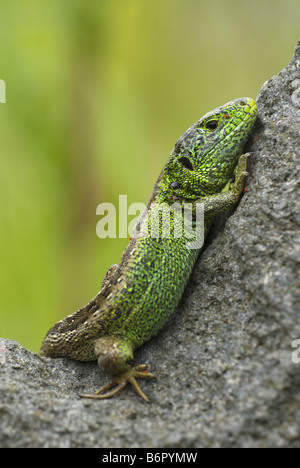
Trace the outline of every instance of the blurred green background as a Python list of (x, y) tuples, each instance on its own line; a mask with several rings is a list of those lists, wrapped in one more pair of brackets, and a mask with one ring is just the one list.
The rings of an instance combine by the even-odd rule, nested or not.
[(102, 278), (107, 268), (113, 263), (118, 263), (122, 252), (127, 243), (126, 239), (99, 239), (96, 235), (96, 206), (103, 201), (118, 204), (118, 194), (128, 194), (128, 203), (147, 201), (159, 173), (177, 138), (204, 113), (236, 97), (249, 96), (255, 98), (264, 82), (283, 68), (291, 58), (300, 32), (300, 0), (212, 0), (208, 2), (197, 0), (113, 0), (85, 1), (81, 0), (19, 1), (1, 3), (0, 56), (0, 78), (6, 82), (6, 104), (0, 104), (1, 191), (0, 262), (0, 336), (17, 340), (32, 351), (38, 351), (44, 334), (56, 321), (83, 306), (99, 291)]

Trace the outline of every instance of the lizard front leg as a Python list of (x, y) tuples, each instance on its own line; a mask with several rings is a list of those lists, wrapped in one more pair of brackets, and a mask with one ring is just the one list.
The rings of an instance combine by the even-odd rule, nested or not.
[(204, 211), (205, 215), (210, 215), (214, 216), (224, 211), (234, 205), (238, 202), (243, 191), (245, 178), (248, 174), (247, 169), (247, 160), (251, 153), (247, 153), (240, 156), (239, 160), (234, 172), (234, 182), (229, 181), (227, 185), (223, 188), (222, 192), (218, 193), (218, 194), (201, 198), (199, 201), (204, 204)]
[(123, 389), (128, 383), (132, 384), (139, 395), (147, 402), (149, 402), (148, 398), (141, 389), (136, 380), (138, 378), (156, 378), (153, 374), (146, 371), (148, 366), (144, 365), (139, 365), (133, 368), (126, 364), (127, 361), (133, 358), (133, 352), (132, 347), (129, 342), (119, 337), (109, 336), (104, 336), (95, 341), (95, 354), (98, 360), (98, 364), (101, 370), (111, 378), (111, 382), (100, 388), (95, 394), (81, 394), (80, 397), (96, 399), (103, 399), (111, 397)]

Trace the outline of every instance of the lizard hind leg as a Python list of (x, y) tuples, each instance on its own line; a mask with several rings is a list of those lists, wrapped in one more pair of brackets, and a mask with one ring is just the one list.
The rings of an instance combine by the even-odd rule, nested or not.
[(118, 337), (107, 336), (98, 339), (95, 344), (95, 353), (98, 359), (99, 367), (111, 378), (111, 382), (103, 386), (95, 394), (81, 394), (79, 397), (97, 399), (105, 399), (113, 396), (124, 388), (128, 383), (132, 384), (139, 395), (147, 402), (149, 402), (148, 398), (141, 389), (136, 380), (138, 378), (156, 378), (152, 373), (146, 371), (147, 369), (147, 365), (140, 365), (132, 368), (126, 364), (127, 360), (132, 359), (133, 354), (131, 345), (126, 341)]

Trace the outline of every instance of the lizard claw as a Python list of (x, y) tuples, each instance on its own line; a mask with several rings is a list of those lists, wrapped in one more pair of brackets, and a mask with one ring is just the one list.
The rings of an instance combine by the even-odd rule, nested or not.
[[(137, 383), (136, 378), (155, 378), (155, 375), (151, 373), (146, 371), (147, 367), (146, 365), (139, 365), (135, 367), (127, 369), (122, 373), (115, 377), (115, 381), (111, 381), (111, 382), (101, 387), (98, 391), (93, 394), (82, 394), (78, 395), (82, 398), (99, 399), (104, 399), (109, 398), (113, 396), (122, 390), (128, 383), (132, 384), (138, 394), (148, 403), (151, 401), (148, 398)], [(115, 388), (111, 388), (115, 386)]]

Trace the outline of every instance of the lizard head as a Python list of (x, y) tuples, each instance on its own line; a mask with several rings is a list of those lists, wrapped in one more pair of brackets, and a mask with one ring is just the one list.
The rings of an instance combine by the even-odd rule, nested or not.
[(249, 98), (239, 98), (224, 105), (206, 114), (185, 132), (176, 143), (162, 174), (161, 185), (161, 193), (163, 197), (194, 200), (204, 196), (219, 193), (232, 177), (234, 169), (241, 154), (255, 122), (257, 113), (257, 107), (255, 101)]

